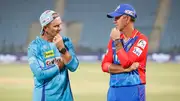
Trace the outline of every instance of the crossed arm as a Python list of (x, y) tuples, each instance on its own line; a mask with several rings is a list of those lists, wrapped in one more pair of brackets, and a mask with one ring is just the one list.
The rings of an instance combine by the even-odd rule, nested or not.
[[(112, 44), (112, 40), (110, 40), (108, 45), (108, 49), (106, 53), (102, 62), (102, 65), (101, 66), (103, 71), (109, 73), (116, 74), (117, 73), (130, 72), (137, 69), (139, 67), (139, 63), (137, 62), (133, 62), (131, 65), (127, 67), (123, 67), (122, 65), (113, 64), (113, 55)], [(123, 47), (119, 47), (119, 45), (118, 44), (116, 48), (117, 51)]]
[(121, 65), (111, 64), (108, 68), (108, 72), (114, 74), (126, 72), (130, 72), (137, 69), (139, 66), (139, 64), (140, 63), (136, 62), (134, 63), (128, 68), (124, 69)]

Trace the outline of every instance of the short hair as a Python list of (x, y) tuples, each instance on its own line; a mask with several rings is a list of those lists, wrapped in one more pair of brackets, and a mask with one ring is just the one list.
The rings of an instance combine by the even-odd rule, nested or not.
[(131, 21), (134, 22), (137, 20), (133, 17), (131, 15), (130, 18), (131, 16)]
[(130, 17), (131, 19), (130, 20), (131, 22), (135, 22), (136, 19), (130, 15), (126, 14), (123, 14)]

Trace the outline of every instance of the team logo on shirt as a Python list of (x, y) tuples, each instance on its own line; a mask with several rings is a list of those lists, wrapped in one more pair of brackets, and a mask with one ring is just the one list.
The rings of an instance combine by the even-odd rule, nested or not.
[(134, 47), (133, 53), (137, 55), (138, 56), (140, 56), (142, 52), (142, 50), (138, 47)]
[(48, 50), (50, 51), (44, 52), (44, 57), (47, 58), (55, 56), (54, 55), (54, 51), (52, 50)]
[(147, 43), (147, 42), (141, 39), (140, 39), (137, 44), (137, 46), (142, 47), (140, 48), (144, 49)]

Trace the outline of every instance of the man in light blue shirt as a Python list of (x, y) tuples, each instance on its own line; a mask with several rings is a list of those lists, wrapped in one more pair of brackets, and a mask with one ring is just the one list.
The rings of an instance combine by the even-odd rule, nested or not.
[(75, 54), (75, 53), (71, 40), (68, 38), (60, 35), (61, 28), (62, 22), (60, 17), (59, 14), (54, 11), (50, 10), (47, 10), (41, 14), (40, 19), (40, 23), (42, 27), (42, 29), (40, 33), (41, 35), (31, 42), (28, 48), (28, 59), (30, 67), (34, 77), (34, 86), (33, 97), (33, 101), (73, 101), (73, 96), (71, 90), (68, 72), (69, 69), (72, 73), (73, 72), (78, 68), (79, 62)]

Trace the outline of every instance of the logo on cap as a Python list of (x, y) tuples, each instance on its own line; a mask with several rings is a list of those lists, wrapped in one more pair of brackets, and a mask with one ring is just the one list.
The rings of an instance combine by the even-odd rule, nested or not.
[(134, 12), (130, 10), (126, 10), (123, 12), (132, 16), (134, 16)]

